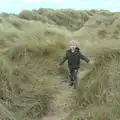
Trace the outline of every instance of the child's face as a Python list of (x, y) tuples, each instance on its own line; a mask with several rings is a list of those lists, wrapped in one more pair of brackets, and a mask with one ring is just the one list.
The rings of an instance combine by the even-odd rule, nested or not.
[(70, 45), (70, 49), (73, 50), (75, 50), (76, 46), (77, 47), (75, 43), (71, 43)]

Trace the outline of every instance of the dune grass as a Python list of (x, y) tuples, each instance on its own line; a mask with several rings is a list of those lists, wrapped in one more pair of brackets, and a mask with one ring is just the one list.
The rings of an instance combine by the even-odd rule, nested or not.
[(90, 46), (86, 49), (88, 50), (88, 54), (91, 54), (94, 58), (94, 62), (95, 62), (93, 67), (79, 82), (77, 90), (74, 94), (74, 102), (73, 107), (74, 107), (73, 111), (68, 118), (68, 120), (87, 120), (85, 119), (92, 120), (105, 120), (103, 119), (110, 120), (116, 120), (120, 118), (119, 113), (119, 102), (120, 104), (119, 97), (119, 73), (120, 65), (119, 67), (120, 61), (120, 52), (119, 45), (120, 45), (119, 41), (117, 41), (111, 40), (111, 42), (107, 44), (104, 44), (108, 41), (102, 41), (100, 44), (99, 41), (93, 49), (93, 46)]
[(40, 8), (42, 9), (34, 10), (30, 11), (26, 10), (21, 11), (18, 15), (19, 18), (30, 20), (42, 21), (43, 23), (47, 23), (52, 24), (58, 26), (63, 26), (70, 30), (70, 31), (74, 31), (78, 30), (83, 27), (84, 23), (88, 20), (89, 20), (90, 17), (94, 15), (95, 14), (91, 11), (86, 11), (70, 10), (71, 9), (65, 10), (58, 10), (48, 9)]
[[(0, 90), (1, 96), (0, 95), (1, 103), (1, 113), (2, 115), (0, 117), (2, 119), (9, 119), (13, 120), (30, 119), (39, 119), (44, 115), (46, 114), (49, 109), (49, 105), (52, 98), (53, 98), (52, 94), (56, 92), (55, 88), (50, 86), (50, 84), (47, 85), (47, 83), (43, 81), (45, 80), (44, 76), (42, 76), (39, 78), (36, 77), (35, 74), (31, 73), (31, 72), (27, 66), (25, 67), (26, 64), (22, 63), (21, 65), (13, 63), (13, 60), (12, 62), (6, 58), (2, 58), (0, 64), (0, 70), (1, 86)], [(48, 77), (46, 81), (49, 80)], [(53, 81), (52, 78), (51, 81)], [(53, 78), (54, 80), (54, 75)]]
[[(75, 11), (69, 10), (65, 11), (63, 10), (42, 9), (38, 10), (28, 11), (23, 11), (18, 15), (0, 14), (0, 25), (1, 29), (0, 42), (0, 94), (0, 120), (40, 120), (49, 111), (51, 102), (55, 94), (55, 93), (59, 91), (55, 86), (61, 75), (67, 78), (67, 74), (66, 66), (59, 71), (57, 68), (57, 64), (58, 64), (61, 56), (63, 56), (68, 44), (69, 40), (73, 38), (74, 40), (74, 31), (78, 30), (83, 27), (86, 22), (93, 16), (102, 12), (93, 10), (89, 11)], [(85, 77), (80, 80), (77, 89), (74, 93), (73, 91), (74, 103), (72, 107), (73, 111), (68, 118), (68, 120), (118, 120), (120, 117), (119, 109), (120, 111), (119, 100), (119, 89), (120, 53), (120, 48), (119, 50), (120, 43), (118, 39), (114, 40), (89, 40), (87, 36), (87, 39), (83, 42), (81, 38), (77, 39), (80, 46), (81, 51), (86, 55), (90, 57), (95, 60), (95, 64), (89, 73)], [(102, 35), (101, 38), (105, 37), (104, 31), (100, 31), (99, 36)], [(104, 15), (107, 13), (103, 10)], [(61, 18), (61, 21), (57, 20)]]
[(28, 21), (20, 19), (15, 16), (7, 16), (0, 24), (2, 28), (0, 39), (1, 44), (0, 53), (1, 58), (0, 61), (0, 81), (1, 79), (0, 86), (1, 84), (0, 92), (1, 94), (0, 99), (1, 103), (0, 108), (0, 119), (11, 120), (41, 120), (42, 116), (46, 115), (49, 109), (54, 95), (57, 91), (57, 88), (55, 86), (56, 81), (60, 73), (57, 70), (57, 66), (58, 62), (57, 62), (62, 54), (62, 52), (66, 49), (66, 45), (70, 37), (70, 32), (63, 28), (58, 28), (51, 25), (40, 23), (42, 22), (36, 22)]

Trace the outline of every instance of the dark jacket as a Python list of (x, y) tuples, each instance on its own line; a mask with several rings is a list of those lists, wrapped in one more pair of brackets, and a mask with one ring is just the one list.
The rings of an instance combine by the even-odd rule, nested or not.
[(80, 67), (80, 59), (81, 59), (87, 62), (88, 64), (90, 60), (80, 52), (79, 48), (78, 47), (74, 50), (76, 51), (72, 53), (72, 51), (70, 49), (66, 51), (66, 55), (64, 56), (60, 62), (60, 66), (61, 65), (67, 60), (68, 60), (68, 67), (71, 69), (79, 69)]

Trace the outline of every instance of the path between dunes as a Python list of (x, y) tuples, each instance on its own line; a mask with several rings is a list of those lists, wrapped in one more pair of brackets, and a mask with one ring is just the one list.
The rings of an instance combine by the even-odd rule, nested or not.
[[(53, 104), (51, 105), (51, 109), (46, 117), (45, 115), (42, 120), (65, 120), (67, 116), (68, 116), (71, 111), (70, 105), (71, 105), (73, 100), (72, 97), (72, 93), (74, 90), (73, 88), (69, 86), (69, 83), (66, 83), (61, 80), (59, 84), (58, 86), (57, 84), (57, 88), (58, 88), (60, 92), (56, 94), (54, 100), (53, 99)], [(81, 79), (88, 71), (89, 70), (84, 70), (79, 72), (79, 76), (77, 76)]]

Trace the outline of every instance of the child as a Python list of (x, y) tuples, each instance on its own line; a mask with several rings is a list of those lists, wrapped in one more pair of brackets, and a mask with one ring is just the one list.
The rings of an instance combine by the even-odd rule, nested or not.
[(90, 61), (90, 60), (80, 52), (76, 42), (75, 40), (71, 40), (69, 44), (69, 48), (66, 52), (66, 54), (60, 62), (59, 66), (60, 65), (61, 66), (67, 59), (68, 61), (68, 66), (70, 73), (70, 78), (71, 80), (70, 85), (73, 86), (74, 84), (74, 88), (76, 88), (77, 80), (77, 76), (78, 70), (80, 67), (80, 59), (81, 59), (87, 62), (88, 64)]

